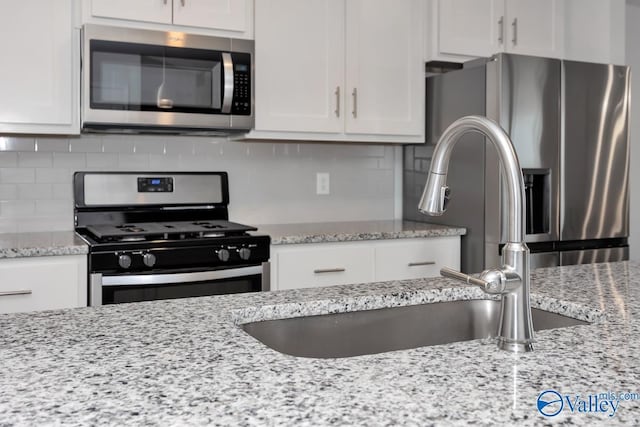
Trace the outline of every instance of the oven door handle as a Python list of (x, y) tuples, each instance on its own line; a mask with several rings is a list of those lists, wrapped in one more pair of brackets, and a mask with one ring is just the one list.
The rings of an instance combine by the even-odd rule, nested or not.
[(163, 274), (128, 275), (116, 276), (102, 276), (102, 286), (136, 286), (166, 284), (172, 284), (232, 278), (255, 275), (261, 275), (263, 272), (263, 266), (253, 266), (251, 267), (245, 267), (201, 272), (185, 273)]

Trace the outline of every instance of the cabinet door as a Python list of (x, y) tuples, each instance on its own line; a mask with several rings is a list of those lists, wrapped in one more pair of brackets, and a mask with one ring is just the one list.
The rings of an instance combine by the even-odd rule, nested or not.
[(443, 237), (441, 238), (415, 239), (402, 239), (395, 241), (382, 241), (375, 246), (375, 280), (380, 281), (414, 279), (426, 277), (438, 277), (440, 269), (445, 266), (459, 270), (460, 258), (460, 237)]
[(247, 31), (246, 7), (247, 8), (246, 0), (173, 0), (173, 24), (234, 31)]
[(565, 30), (564, 59), (579, 61), (604, 63), (625, 64), (625, 26), (620, 24), (625, 22), (626, 0), (611, 0), (604, 2), (600, 0), (565, 0), (564, 20)]
[(256, 121), (255, 126), (256, 130), (314, 132), (343, 132), (344, 100), (344, 2), (335, 0), (257, 0), (255, 6), (256, 70)]
[(121, 19), (130, 20), (170, 24), (172, 21), (172, 0), (91, 0), (91, 12), (92, 16), (97, 17)]
[(10, 13), (0, 13), (0, 38), (5, 41), (2, 44), (2, 64), (0, 68), (0, 132), (41, 133), (58, 133), (62, 134), (79, 133), (79, 53), (79, 31), (73, 29), (72, 20), (72, 0), (24, 0), (11, 3)]
[(53, 256), (5, 259), (0, 259), (0, 313), (21, 312), (40, 310), (59, 309), (86, 306), (87, 302), (87, 257), (83, 255), (71, 255), (67, 256)]
[(279, 247), (271, 259), (275, 258), (277, 275), (273, 288), (277, 290), (371, 282), (374, 280), (373, 250), (371, 246), (359, 242), (355, 243), (320, 244), (316, 245), (303, 244), (286, 247)]
[(507, 20), (505, 24), (507, 29), (506, 51), (513, 53), (560, 58), (563, 54), (564, 36), (564, 3), (560, 0), (508, 0), (505, 4)]
[(505, 33), (504, 0), (436, 0), (438, 27), (438, 49), (440, 54), (448, 54), (487, 57), (503, 50)]
[(345, 131), (349, 133), (409, 135), (419, 135), (424, 133), (424, 46), (422, 9), (420, 0), (347, 0), (346, 5), (346, 87), (347, 111)]

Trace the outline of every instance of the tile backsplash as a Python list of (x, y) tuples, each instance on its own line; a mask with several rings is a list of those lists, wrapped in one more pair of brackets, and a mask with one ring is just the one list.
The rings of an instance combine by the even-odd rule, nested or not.
[[(228, 171), (230, 186), (230, 218), (236, 221), (253, 224), (394, 219), (396, 188), (394, 170), (397, 156), (402, 155), (398, 147), (377, 145), (258, 142), (247, 143), (216, 138), (159, 136), (84, 135), (78, 138), (38, 137), (0, 137), (0, 232), (17, 232), (73, 229), (73, 207), (72, 176), (75, 171), (88, 170), (113, 171), (121, 170), (144, 171)], [(316, 195), (316, 172), (328, 172), (330, 176), (330, 195)]]

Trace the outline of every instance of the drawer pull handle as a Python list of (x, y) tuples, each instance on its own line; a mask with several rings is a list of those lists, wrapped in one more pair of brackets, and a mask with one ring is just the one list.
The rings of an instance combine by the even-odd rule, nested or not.
[(333, 273), (341, 272), (345, 272), (347, 270), (344, 268), (331, 268), (327, 269), (314, 269), (314, 274)]
[(12, 291), (0, 292), (0, 297), (3, 296), (7, 296), (24, 295), (28, 295), (32, 294), (32, 290), (15, 290), (17, 291)]
[(435, 265), (435, 262), (433, 261), (424, 261), (422, 262), (409, 262), (408, 265), (409, 267), (424, 266), (431, 265)]

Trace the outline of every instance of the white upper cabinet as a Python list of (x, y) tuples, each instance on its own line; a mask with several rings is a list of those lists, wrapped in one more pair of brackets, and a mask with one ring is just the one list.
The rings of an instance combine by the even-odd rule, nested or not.
[[(107, 23), (111, 20), (111, 24), (156, 29), (167, 29), (166, 25), (185, 27), (215, 32), (229, 32), (230, 36), (242, 38), (253, 38), (253, 0), (247, 0), (92, 0), (82, 0), (83, 10), (83, 22)], [(164, 27), (157, 25), (161, 23)]]
[(344, 125), (344, 20), (343, 3), (335, 0), (258, 0), (255, 5), (256, 59), (256, 129), (271, 131), (321, 132), (342, 132)]
[(551, 57), (562, 57), (564, 34), (563, 30), (564, 8), (563, 0), (433, 0), (432, 13), (435, 18), (432, 22), (437, 30), (435, 39), (437, 44), (435, 48), (436, 56), (457, 55), (486, 57), (499, 52), (504, 52)]
[(387, 135), (421, 135), (424, 131), (423, 105), (424, 101), (423, 91), (424, 71), (422, 19), (418, 3), (410, 0), (397, 1), (381, 0), (347, 0), (346, 85), (347, 93), (346, 132), (351, 133)]
[(504, 0), (439, 0), (436, 4), (439, 32), (438, 36), (439, 42), (439, 52), (445, 54), (488, 57), (503, 50), (504, 40)]
[(72, 0), (22, 0), (11, 3), (10, 12), (0, 14), (0, 38), (5, 41), (2, 45), (2, 64), (0, 68), (0, 133), (69, 134), (79, 134), (79, 58), (80, 52), (79, 31), (73, 29), (72, 16)]
[(92, 0), (90, 4), (92, 16), (96, 17), (120, 19), (159, 23), (172, 24), (172, 0), (138, 0), (134, 1), (126, 0)]
[(223, 30), (240, 31), (246, 31), (246, 20), (247, 2), (244, 0), (173, 0), (173, 23), (177, 25), (193, 26), (207, 28), (214, 28)]
[(424, 3), (420, 0), (271, 0), (257, 0), (255, 8), (256, 58), (256, 129), (247, 138), (340, 141), (387, 142), (424, 142)]
[(625, 0), (565, 0), (565, 59), (581, 61), (620, 64), (625, 64), (625, 16), (626, 4)]
[(563, 54), (564, 31), (563, 33), (564, 7), (564, 0), (505, 0), (504, 44), (506, 52), (538, 56), (555, 57), (560, 58)]

